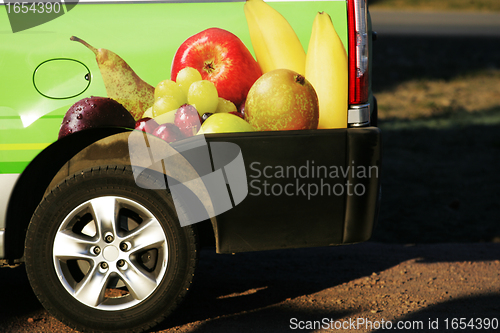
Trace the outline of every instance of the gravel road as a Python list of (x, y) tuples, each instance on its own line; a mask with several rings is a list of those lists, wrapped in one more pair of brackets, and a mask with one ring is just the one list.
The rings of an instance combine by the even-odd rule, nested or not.
[[(292, 331), (313, 332), (335, 331), (335, 325), (345, 325), (343, 331), (372, 332), (376, 327), (397, 330), (398, 325), (407, 325), (404, 331), (421, 332), (437, 332), (428, 325), (438, 325), (439, 332), (451, 331), (453, 318), (473, 319), (476, 326), (481, 319), (484, 328), (487, 322), (492, 327), (500, 322), (500, 244), (492, 243), (405, 245), (367, 242), (362, 244), (334, 247), (247, 253), (232, 255), (218, 255), (209, 249), (202, 251), (197, 277), (190, 293), (182, 305), (169, 320), (153, 331), (162, 333), (179, 332), (271, 332), (275, 333)], [(30, 290), (23, 267), (13, 269), (5, 269), (0, 272), (0, 282), (5, 288), (0, 315), (0, 332), (74, 332), (49, 316), (40, 305)], [(479, 330), (483, 332), (493, 332), (493, 328)], [(321, 326), (314, 328), (314, 321), (319, 321)]]

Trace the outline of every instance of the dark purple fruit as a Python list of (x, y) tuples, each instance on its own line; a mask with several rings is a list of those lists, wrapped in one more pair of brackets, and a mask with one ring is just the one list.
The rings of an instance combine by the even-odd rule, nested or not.
[(238, 109), (238, 110), (243, 116), (244, 119), (245, 115), (245, 106), (246, 98), (240, 105)]
[(153, 132), (153, 136), (154, 135), (160, 138), (169, 143), (177, 141), (181, 139), (186, 138), (185, 137), (181, 131), (175, 124), (171, 123), (160, 124)]
[(72, 133), (91, 128), (102, 127), (120, 127), (135, 128), (136, 123), (132, 115), (119, 103), (112, 99), (103, 97), (93, 97), (81, 99), (70, 107), (63, 119), (60, 129), (58, 138), (60, 139)]
[(204, 122), (209, 117), (215, 113), (204, 113), (202, 117), (202, 121)]
[(237, 111), (232, 111), (234, 112), (229, 112), (229, 113), (237, 116), (241, 118), (242, 119), (244, 119), (244, 116), (241, 112)]
[(194, 106), (189, 104), (184, 104), (178, 108), (175, 114), (175, 118), (174, 123), (178, 127), (185, 137), (189, 137), (194, 136), (198, 132), (201, 127), (202, 119)]
[(147, 117), (141, 119), (137, 121), (135, 125), (135, 129), (138, 130), (152, 134), (154, 131), (159, 125), (154, 119)]

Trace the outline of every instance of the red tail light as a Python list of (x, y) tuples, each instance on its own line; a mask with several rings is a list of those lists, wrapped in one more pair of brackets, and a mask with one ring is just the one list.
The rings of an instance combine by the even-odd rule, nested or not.
[(367, 9), (366, 0), (348, 0), (348, 23), (349, 27), (348, 31), (349, 67), (349, 96), (348, 100), (350, 105), (355, 104), (362, 104), (368, 102), (368, 89), (369, 82), (368, 77), (369, 73), (368, 68), (368, 38)]

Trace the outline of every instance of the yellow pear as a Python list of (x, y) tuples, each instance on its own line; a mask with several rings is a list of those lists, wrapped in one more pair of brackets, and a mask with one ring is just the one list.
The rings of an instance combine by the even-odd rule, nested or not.
[(129, 111), (136, 121), (142, 118), (145, 111), (154, 104), (154, 87), (143, 81), (121, 57), (111, 51), (101, 48), (97, 49), (78, 37), (72, 36), (70, 39), (81, 43), (94, 52), (104, 82), (108, 97), (113, 99), (120, 103)]

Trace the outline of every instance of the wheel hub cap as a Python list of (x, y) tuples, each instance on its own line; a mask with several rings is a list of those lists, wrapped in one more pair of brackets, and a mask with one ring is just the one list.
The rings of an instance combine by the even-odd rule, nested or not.
[(114, 246), (110, 245), (111, 246), (108, 246), (104, 249), (103, 254), (104, 259), (108, 261), (114, 261), (118, 258), (119, 254), (119, 250)]

